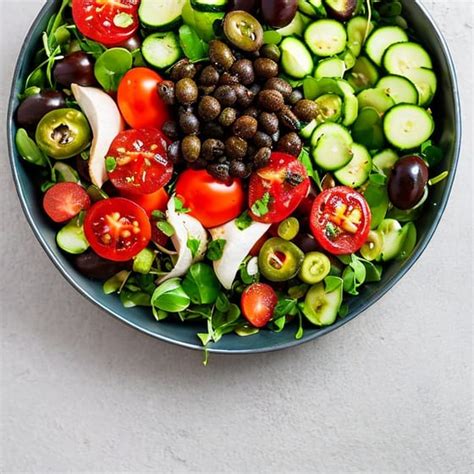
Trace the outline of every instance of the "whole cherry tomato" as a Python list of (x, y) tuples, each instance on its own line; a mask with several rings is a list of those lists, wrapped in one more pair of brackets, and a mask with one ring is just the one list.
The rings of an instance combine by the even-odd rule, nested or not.
[(258, 328), (264, 327), (269, 322), (273, 315), (274, 310), (278, 302), (278, 297), (276, 293), (270, 285), (262, 283), (254, 283), (246, 288), (242, 294), (241, 299), (241, 307), (244, 317), (254, 326)]
[(120, 192), (121, 196), (131, 200), (136, 203), (146, 211), (148, 216), (150, 217), (153, 211), (165, 211), (166, 209), (169, 198), (168, 194), (164, 188), (160, 188), (159, 190), (153, 193), (147, 194), (139, 194), (131, 193), (124, 191)]

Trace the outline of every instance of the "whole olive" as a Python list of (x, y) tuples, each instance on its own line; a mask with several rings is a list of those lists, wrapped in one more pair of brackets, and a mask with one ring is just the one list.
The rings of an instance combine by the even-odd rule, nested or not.
[(303, 99), (294, 104), (293, 111), (297, 118), (304, 122), (309, 122), (316, 118), (318, 112), (318, 108), (316, 104), (313, 100)]
[(297, 0), (261, 0), (261, 14), (265, 23), (274, 28), (281, 28), (289, 24), (295, 16), (298, 4)]
[(233, 124), (237, 117), (237, 111), (233, 108), (229, 107), (225, 107), (222, 111), (219, 116), (218, 120), (221, 125), (225, 127), (229, 127)]
[(198, 159), (201, 151), (201, 142), (199, 138), (195, 135), (188, 135), (182, 140), (181, 145), (181, 152), (185, 160), (189, 162), (193, 162)]
[(304, 253), (308, 253), (314, 251), (321, 250), (316, 240), (311, 234), (304, 232), (305, 233), (300, 233), (293, 239), (293, 243), (295, 243)]
[(257, 119), (259, 114), (259, 110), (255, 106), (252, 106), (245, 108), (242, 114), (243, 115), (247, 115)]
[(261, 85), (257, 83), (253, 83), (249, 88), (250, 92), (251, 91), (254, 96), (257, 96), (258, 94), (262, 89)]
[(239, 137), (235, 136), (230, 136), (225, 142), (225, 153), (229, 159), (243, 160), (246, 155), (248, 147), (248, 143), (243, 139)]
[(224, 135), (225, 135), (224, 128), (219, 124), (215, 122), (207, 122), (202, 125), (202, 133), (204, 137), (208, 138), (212, 138), (223, 139)]
[(294, 89), (288, 98), (288, 102), (290, 105), (294, 105), (299, 101), (303, 99), (304, 97), (303, 93), (298, 89)]
[(247, 88), (241, 84), (238, 84), (233, 86), (233, 88), (236, 94), (237, 101), (237, 105), (243, 108), (246, 108), (250, 106), (250, 105), (253, 101), (255, 97), (255, 95)]
[(294, 132), (289, 133), (284, 135), (278, 140), (277, 146), (277, 150), (298, 157), (301, 152), (303, 145), (302, 141), (298, 134)]
[(174, 140), (178, 139), (179, 135), (178, 124), (173, 120), (168, 120), (163, 124), (162, 129), (163, 132), (169, 139)]
[(271, 148), (267, 147), (261, 147), (256, 153), (253, 158), (253, 162), (256, 169), (258, 169), (267, 166), (269, 163), (272, 151)]
[(215, 91), (214, 96), (219, 102), (223, 107), (229, 107), (235, 104), (237, 100), (237, 96), (236, 92), (232, 86), (227, 85), (223, 85), (218, 87)]
[(210, 163), (207, 167), (207, 171), (215, 178), (220, 180), (225, 181), (229, 180), (230, 176), (229, 169), (229, 164), (227, 163)]
[(342, 22), (349, 20), (353, 15), (358, 5), (358, 0), (344, 0), (343, 1), (333, 2), (327, 2), (326, 7), (330, 16)]
[(261, 131), (257, 131), (253, 139), (253, 142), (258, 148), (267, 147), (271, 148), (273, 146), (273, 142), (271, 136)]
[(428, 168), (424, 161), (418, 156), (414, 155), (410, 155), (401, 158), (394, 166), (390, 174), (388, 182), (388, 192), (390, 200), (394, 206), (402, 210), (406, 210), (412, 208), (419, 202), (423, 195), (425, 187), (429, 178), (429, 173)]
[(190, 78), (183, 78), (176, 83), (175, 90), (176, 99), (177, 99), (179, 103), (186, 105), (192, 104), (196, 102), (198, 98), (198, 89), (196, 84), (194, 80)]
[(237, 76), (226, 71), (221, 74), (221, 75), (218, 82), (218, 85), (234, 85), (239, 83), (239, 80)]
[(118, 45), (117, 46), (117, 47), (121, 47), (126, 49), (131, 52), (138, 50), (141, 46), (141, 40), (139, 36), (138, 35), (134, 35)]
[(175, 82), (167, 80), (158, 84), (158, 94), (165, 104), (170, 105), (175, 105)]
[(245, 178), (249, 176), (251, 172), (251, 167), (247, 165), (242, 161), (236, 160), (232, 160), (229, 167), (229, 172), (230, 176), (237, 178)]
[(251, 13), (255, 12), (257, 8), (257, 4), (258, 4), (257, 0), (230, 0), (227, 7), (228, 11), (242, 10)]
[(84, 86), (93, 86), (96, 82), (94, 71), (94, 64), (91, 56), (82, 51), (78, 51), (69, 54), (57, 62), (53, 70), (54, 80), (63, 87), (70, 88), (71, 84), (74, 83)]
[(264, 89), (275, 90), (281, 93), (285, 101), (287, 101), (291, 95), (293, 91), (292, 86), (285, 80), (281, 78), (273, 77), (268, 79), (264, 85)]
[(179, 125), (183, 133), (187, 135), (196, 134), (199, 132), (200, 126), (199, 120), (194, 113), (190, 112), (179, 113)]
[(131, 270), (133, 262), (132, 260), (125, 262), (115, 262), (110, 260), (104, 259), (91, 250), (89, 249), (84, 253), (74, 257), (73, 261), (74, 265), (79, 272), (88, 278), (100, 280), (104, 280), (109, 278), (122, 270)]
[(182, 79), (187, 78), (194, 78), (197, 72), (196, 64), (190, 63), (188, 59), (183, 59), (176, 63), (173, 67), (170, 74), (171, 80), (176, 82)]
[(208, 122), (213, 120), (217, 118), (221, 111), (221, 105), (218, 100), (214, 97), (210, 96), (204, 96), (200, 101), (198, 107), (198, 113), (202, 120)]
[(277, 116), (275, 113), (265, 112), (261, 112), (258, 118), (259, 126), (263, 131), (270, 135), (272, 135), (278, 131), (279, 125), (279, 121)]
[(285, 105), (277, 114), (281, 125), (293, 131), (299, 130), (301, 126), (300, 122), (294, 113)]
[(209, 44), (209, 56), (211, 63), (220, 67), (225, 70), (229, 70), (232, 66), (235, 60), (235, 58), (230, 48), (226, 44), (221, 41), (217, 40), (212, 40)]
[(257, 120), (253, 117), (247, 115), (243, 115), (236, 120), (232, 126), (232, 130), (235, 135), (241, 138), (246, 139), (252, 139), (256, 132), (257, 132), (258, 124)]
[(46, 91), (46, 90), (25, 98), (18, 108), (16, 114), (16, 122), (18, 126), (26, 128), (35, 127), (44, 115), (50, 111), (62, 108), (66, 106), (64, 93), (57, 91)]
[(256, 76), (260, 79), (263, 80), (269, 79), (278, 75), (279, 69), (277, 63), (271, 59), (267, 58), (257, 58), (253, 64)]
[(204, 68), (200, 74), (198, 83), (203, 86), (214, 86), (218, 83), (219, 79), (219, 73), (215, 67), (211, 65), (209, 65)]
[(258, 103), (261, 108), (266, 111), (271, 112), (277, 112), (281, 110), (284, 105), (284, 100), (283, 95), (279, 92), (275, 90), (262, 90), (258, 95)]
[(167, 152), (167, 156), (170, 161), (174, 164), (176, 164), (181, 161), (181, 145), (180, 141), (174, 141), (168, 148)]
[(255, 74), (253, 65), (251, 61), (247, 59), (238, 59), (233, 65), (230, 71), (233, 74), (237, 77), (239, 82), (244, 85), (247, 86), (251, 84), (255, 81)]
[(260, 50), (260, 53), (262, 57), (270, 59), (276, 62), (277, 64), (280, 60), (281, 56), (281, 52), (279, 47), (275, 44), (264, 44)]
[(206, 139), (203, 143), (201, 149), (201, 157), (208, 161), (212, 161), (217, 159), (223, 156), (224, 152), (225, 144), (220, 140), (214, 139)]
[(198, 86), (199, 94), (203, 96), (204, 95), (212, 95), (214, 92), (216, 88), (216, 86)]

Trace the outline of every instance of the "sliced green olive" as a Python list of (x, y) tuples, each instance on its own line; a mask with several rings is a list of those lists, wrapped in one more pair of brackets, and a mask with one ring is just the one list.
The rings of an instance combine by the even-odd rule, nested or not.
[(335, 122), (341, 117), (343, 104), (342, 99), (338, 95), (332, 94), (324, 94), (316, 99), (316, 104), (318, 108), (317, 119), (318, 123), (320, 123), (328, 121)]
[(324, 254), (320, 252), (310, 252), (306, 254), (298, 276), (304, 282), (308, 284), (315, 284), (323, 280), (329, 273), (331, 269), (331, 263), (328, 257)]
[(300, 226), (298, 219), (294, 217), (289, 217), (280, 223), (277, 230), (279, 237), (285, 240), (291, 240), (295, 238), (299, 232)]
[(361, 256), (367, 260), (370, 261), (377, 259), (381, 252), (383, 247), (383, 237), (381, 233), (376, 231), (370, 231), (368, 235), (367, 239), (363, 246), (361, 247), (360, 252)]
[(277, 237), (268, 239), (260, 250), (258, 261), (261, 274), (270, 281), (286, 281), (296, 276), (304, 259), (304, 253), (293, 243)]
[(223, 28), (225, 36), (235, 46), (243, 51), (252, 52), (257, 51), (263, 45), (263, 28), (257, 19), (245, 11), (240, 10), (228, 13), (225, 17)]

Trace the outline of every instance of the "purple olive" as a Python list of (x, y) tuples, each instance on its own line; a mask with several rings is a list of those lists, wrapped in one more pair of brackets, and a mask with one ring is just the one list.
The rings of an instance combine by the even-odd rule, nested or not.
[(256, 11), (257, 7), (257, 1), (255, 0), (230, 0), (228, 4), (228, 11), (242, 10), (250, 13), (254, 13)]
[(91, 86), (95, 84), (96, 80), (94, 74), (94, 64), (91, 56), (81, 51), (77, 51), (66, 56), (61, 60), (57, 62), (53, 72), (55, 81), (62, 86), (68, 88), (74, 83), (84, 86)]
[(19, 127), (30, 128), (35, 127), (44, 115), (50, 111), (66, 107), (64, 94), (62, 92), (52, 91), (42, 91), (37, 94), (27, 97), (18, 107), (16, 115), (16, 122)]
[(346, 21), (352, 17), (357, 7), (358, 1), (356, 0), (326, 0), (325, 3), (326, 8), (330, 16), (340, 21)]
[(287, 25), (292, 21), (296, 14), (297, 8), (297, 0), (261, 0), (261, 11), (264, 22), (268, 25), (275, 28), (281, 28)]
[(139, 36), (138, 35), (134, 35), (119, 45), (118, 46), (126, 49), (132, 52), (140, 48), (141, 46), (141, 40)]
[(122, 270), (131, 270), (132, 264), (132, 260), (125, 262), (116, 262), (104, 259), (91, 250), (86, 251), (86, 252), (75, 257), (73, 261), (74, 265), (79, 272), (90, 279), (103, 280), (107, 279)]
[(394, 166), (391, 172), (388, 183), (388, 192), (390, 200), (394, 206), (402, 210), (411, 209), (419, 202), (423, 195), (425, 187), (429, 178), (429, 173), (428, 168), (424, 161), (418, 156), (414, 155), (410, 155), (401, 158)]

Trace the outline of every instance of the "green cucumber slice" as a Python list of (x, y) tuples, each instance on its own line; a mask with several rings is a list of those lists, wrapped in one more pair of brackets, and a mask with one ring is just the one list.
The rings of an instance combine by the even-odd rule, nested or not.
[(357, 96), (359, 107), (361, 109), (365, 107), (371, 107), (375, 109), (381, 116), (388, 110), (395, 105), (394, 101), (384, 90), (371, 88), (372, 89), (366, 89), (360, 92)]
[(318, 108), (318, 113), (316, 119), (319, 124), (326, 122), (335, 122), (339, 120), (342, 114), (343, 107), (343, 103), (342, 98), (335, 94), (324, 94), (316, 99), (316, 104)]
[(373, 87), (377, 82), (379, 78), (379, 74), (377, 69), (373, 63), (365, 56), (359, 56), (356, 61), (355, 65), (351, 70), (347, 72), (346, 78), (349, 83), (354, 89), (356, 93), (357, 93), (365, 89)]
[(319, 20), (309, 25), (304, 34), (304, 38), (306, 43), (312, 52), (318, 56), (325, 57), (336, 55), (344, 51), (347, 41), (347, 34), (342, 24), (338, 21), (327, 19)]
[(408, 37), (405, 31), (401, 28), (397, 26), (386, 26), (377, 29), (370, 35), (366, 43), (365, 50), (370, 59), (378, 66), (382, 65), (382, 59), (386, 50), (394, 44), (404, 42), (408, 42)]
[(383, 242), (382, 246), (382, 250), (377, 260), (385, 262), (395, 258), (401, 252), (405, 236), (402, 232), (402, 228), (400, 224), (397, 220), (388, 218), (383, 220), (377, 228), (377, 232), (381, 234)]
[(399, 157), (395, 151), (391, 149), (385, 149), (374, 156), (372, 161), (375, 168), (383, 174), (388, 177), (391, 170), (397, 161), (398, 161)]
[(308, 17), (299, 12), (296, 12), (295, 16), (291, 22), (286, 26), (282, 28), (276, 30), (277, 33), (284, 37), (293, 35), (302, 36), (305, 28), (311, 21)]
[(326, 292), (324, 282), (317, 283), (310, 288), (306, 295), (303, 307), (303, 313), (308, 320), (313, 324), (319, 326), (325, 326), (333, 324), (337, 317), (338, 312), (342, 302), (343, 292), (342, 278), (341, 280), (341, 284), (330, 292)]
[(299, 132), (300, 136), (301, 136), (306, 139), (309, 139), (312, 135), (318, 123), (316, 119), (313, 119), (313, 120), (303, 127)]
[(383, 66), (389, 73), (397, 75), (405, 76), (408, 69), (425, 68), (432, 69), (432, 62), (430, 56), (420, 44), (412, 42), (406, 42), (404, 43), (394, 44), (387, 49), (383, 58)]
[(185, 0), (142, 0), (139, 7), (138, 13), (140, 21), (146, 27), (162, 31), (166, 31), (174, 28), (180, 21)]
[(396, 257), (396, 260), (403, 260), (409, 257), (416, 245), (417, 239), (417, 231), (414, 222), (407, 222), (403, 227), (401, 231), (401, 235), (402, 243), (400, 250)]
[(286, 37), (279, 46), (282, 53), (281, 63), (284, 71), (290, 76), (297, 79), (301, 79), (313, 72), (314, 64), (311, 54), (306, 47), (305, 44), (295, 37)]
[(365, 107), (359, 111), (359, 114), (352, 128), (352, 136), (355, 141), (364, 145), (370, 150), (377, 150), (383, 147), (385, 142), (383, 128), (383, 122), (377, 110), (371, 107)]
[(325, 170), (332, 171), (343, 167), (352, 159), (352, 138), (347, 130), (339, 124), (328, 124), (323, 124), (317, 127), (312, 137), (312, 142), (313, 146), (312, 153), (312, 157), (316, 164)]
[(347, 81), (343, 80), (337, 80), (337, 84), (341, 89), (343, 93), (344, 98), (343, 107), (343, 117), (342, 124), (346, 126), (352, 125), (356, 120), (358, 116), (359, 107), (358, 102), (353, 89)]
[(327, 78), (337, 78), (341, 79), (344, 75), (346, 68), (345, 64), (343, 60), (338, 58), (329, 58), (318, 62), (314, 72), (314, 76), (316, 79)]
[(389, 143), (401, 150), (407, 150), (416, 148), (429, 139), (433, 132), (435, 125), (432, 115), (427, 111), (421, 107), (414, 105), (401, 104), (390, 109), (384, 117), (383, 126), (384, 133)]
[(349, 148), (353, 141), (353, 140), (349, 132), (346, 128), (339, 124), (328, 122), (330, 123), (324, 123), (318, 126), (315, 130), (311, 138), (311, 146), (315, 147), (318, 141), (321, 137), (330, 135), (335, 136), (339, 136), (340, 140), (346, 143)]
[(155, 33), (145, 38), (142, 45), (142, 53), (145, 60), (154, 67), (161, 69), (165, 69), (177, 62), (183, 55), (179, 42), (178, 36), (173, 32), (169, 32), (165, 33)]
[(370, 154), (364, 146), (356, 143), (353, 143), (351, 147), (352, 157), (348, 164), (338, 170), (334, 174), (335, 178), (343, 185), (355, 188), (360, 186), (367, 181), (372, 167), (372, 160)]
[(408, 69), (404, 74), (415, 86), (418, 92), (418, 105), (426, 107), (430, 104), (437, 90), (437, 79), (435, 73), (431, 69), (423, 68), (415, 68), (413, 69)]
[(394, 100), (395, 104), (405, 103), (410, 104), (418, 104), (419, 97), (417, 89), (411, 81), (403, 77), (394, 75), (389, 75), (382, 78), (376, 85), (376, 89), (381, 89)]
[(62, 228), (59, 231), (56, 236), (57, 245), (64, 251), (70, 254), (76, 255), (84, 252), (89, 248), (89, 244), (85, 236), (83, 225), (83, 214), (75, 217)]
[(191, 0), (191, 4), (194, 10), (205, 12), (226, 12), (228, 0)]
[[(352, 53), (356, 58), (360, 55), (362, 48), (367, 29), (367, 18), (360, 16), (356, 16), (351, 19), (347, 24), (348, 46)], [(372, 32), (374, 27), (371, 22), (368, 33)]]

